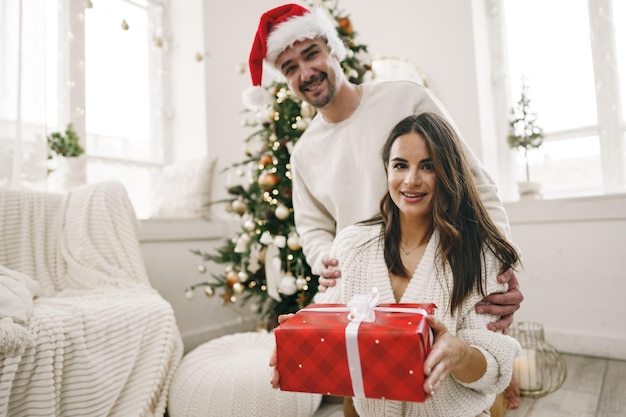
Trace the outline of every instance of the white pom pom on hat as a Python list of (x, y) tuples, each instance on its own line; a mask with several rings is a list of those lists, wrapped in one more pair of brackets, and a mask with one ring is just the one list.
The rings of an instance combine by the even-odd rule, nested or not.
[[(320, 8), (315, 8), (312, 12), (297, 4), (286, 4), (265, 12), (261, 17), (249, 57), (249, 66), (253, 87), (262, 86), (264, 61), (273, 67), (278, 56), (286, 49), (299, 41), (321, 37), (325, 38), (327, 44), (332, 54), (342, 61), (346, 55), (346, 49), (337, 32), (335, 22), (327, 12)], [(244, 95), (247, 105), (254, 105), (254, 97), (257, 93), (245, 91)], [(263, 103), (257, 103), (259, 107)]]
[(275, 99), (268, 90), (260, 86), (253, 86), (248, 88), (243, 92), (242, 97), (242, 101), (245, 107), (253, 110), (265, 107), (268, 107), (272, 105)]

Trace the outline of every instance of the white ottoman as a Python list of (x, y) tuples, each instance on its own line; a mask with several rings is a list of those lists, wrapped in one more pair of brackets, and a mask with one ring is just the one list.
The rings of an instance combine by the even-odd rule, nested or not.
[(248, 332), (224, 336), (210, 341), (199, 346), (184, 357), (174, 377), (169, 396), (168, 417), (311, 417), (319, 407), (322, 397), (318, 394), (287, 392), (273, 389), (270, 384), (271, 370), (268, 364), (275, 345), (274, 333), (262, 332)]

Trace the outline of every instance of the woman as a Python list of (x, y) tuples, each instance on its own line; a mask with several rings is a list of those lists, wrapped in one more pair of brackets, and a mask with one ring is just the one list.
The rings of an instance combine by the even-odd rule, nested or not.
[(343, 278), (339, 286), (330, 288), (315, 302), (346, 303), (356, 294), (368, 294), (373, 286), (379, 289), (381, 303), (395, 302), (410, 303), (421, 302), (438, 304), (434, 317), (427, 317), (435, 335), (433, 347), (425, 362), (425, 390), (429, 395), (425, 403), (417, 403), (355, 398), (354, 402), (359, 416), (488, 416), (496, 394), (505, 390), (511, 378), (514, 358), (521, 347), (512, 337), (487, 330), (486, 324), (495, 318), (482, 314), (476, 314), (474, 307), (486, 294), (507, 291), (506, 285), (497, 283), (496, 276), (508, 268), (517, 266), (520, 260), (516, 250), (498, 230), (490, 219), (483, 205), (454, 129), (441, 117), (429, 112), (405, 118), (394, 127), (383, 148), (382, 155), (388, 179), (388, 191), (381, 201), (379, 216), (344, 229), (336, 237), (331, 255), (339, 260)]

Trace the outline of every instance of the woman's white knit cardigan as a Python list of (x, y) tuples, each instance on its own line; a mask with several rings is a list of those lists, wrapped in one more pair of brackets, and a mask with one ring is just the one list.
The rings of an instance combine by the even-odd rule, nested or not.
[[(355, 406), (360, 417), (419, 416), (440, 417), (475, 417), (492, 405), (495, 395), (506, 388), (511, 378), (514, 359), (520, 347), (515, 339), (487, 329), (486, 324), (494, 320), (493, 316), (475, 313), (474, 307), (483, 297), (476, 291), (469, 296), (453, 317), (449, 312), (450, 292), (452, 285), (452, 276), (447, 269), (443, 274), (437, 266), (441, 263), (435, 256), (439, 238), (438, 232), (434, 231), (424, 254), (401, 299), (402, 303), (435, 303), (438, 307), (435, 316), (443, 321), (449, 331), (483, 352), (488, 364), (487, 372), (482, 378), (469, 384), (461, 383), (451, 376), (447, 378), (444, 384), (432, 398), (423, 403), (404, 402), (368, 399), (355, 399)], [(391, 286), (388, 270), (384, 260), (382, 243), (379, 242), (380, 225), (368, 226), (348, 226), (340, 232), (334, 242), (331, 256), (338, 259), (342, 275), (339, 285), (316, 297), (316, 302), (335, 303), (347, 303), (355, 294), (368, 294), (373, 286), (379, 289), (381, 303), (396, 303)], [(487, 253), (483, 265), (483, 272), (488, 284), (487, 293), (506, 291), (507, 286), (497, 283), (496, 278), (501, 265), (491, 253)]]

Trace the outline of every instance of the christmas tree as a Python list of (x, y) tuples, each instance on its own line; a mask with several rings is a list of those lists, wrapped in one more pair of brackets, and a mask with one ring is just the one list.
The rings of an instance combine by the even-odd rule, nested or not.
[[(289, 161), (291, 150), (314, 116), (316, 109), (296, 97), (284, 82), (275, 82), (267, 88), (268, 105), (263, 109), (245, 110), (247, 125), (255, 129), (246, 140), (246, 159), (228, 168), (234, 169), (246, 183), (228, 188), (229, 198), (211, 203), (222, 203), (226, 205), (226, 210), (237, 214), (241, 221), (241, 229), (212, 253), (195, 250), (191, 251), (202, 258), (203, 263), (199, 268), (199, 273), (206, 273), (207, 269), (204, 263), (211, 262), (224, 265), (224, 273), (212, 274), (207, 280), (194, 285), (187, 289), (187, 297), (192, 299), (195, 289), (204, 288), (205, 295), (212, 296), (219, 290), (225, 303), (251, 302), (254, 309), (273, 326), (278, 315), (297, 311), (311, 302), (317, 290), (317, 276), (313, 275), (301, 249), (298, 235), (295, 229), (291, 196), (291, 177)], [(315, 6), (324, 7), (337, 22), (337, 30), (349, 53), (342, 63), (342, 68), (350, 81), (357, 84), (361, 83), (371, 67), (366, 61), (367, 47), (356, 43), (354, 31), (349, 17), (339, 10), (336, 1), (323, 1)]]

